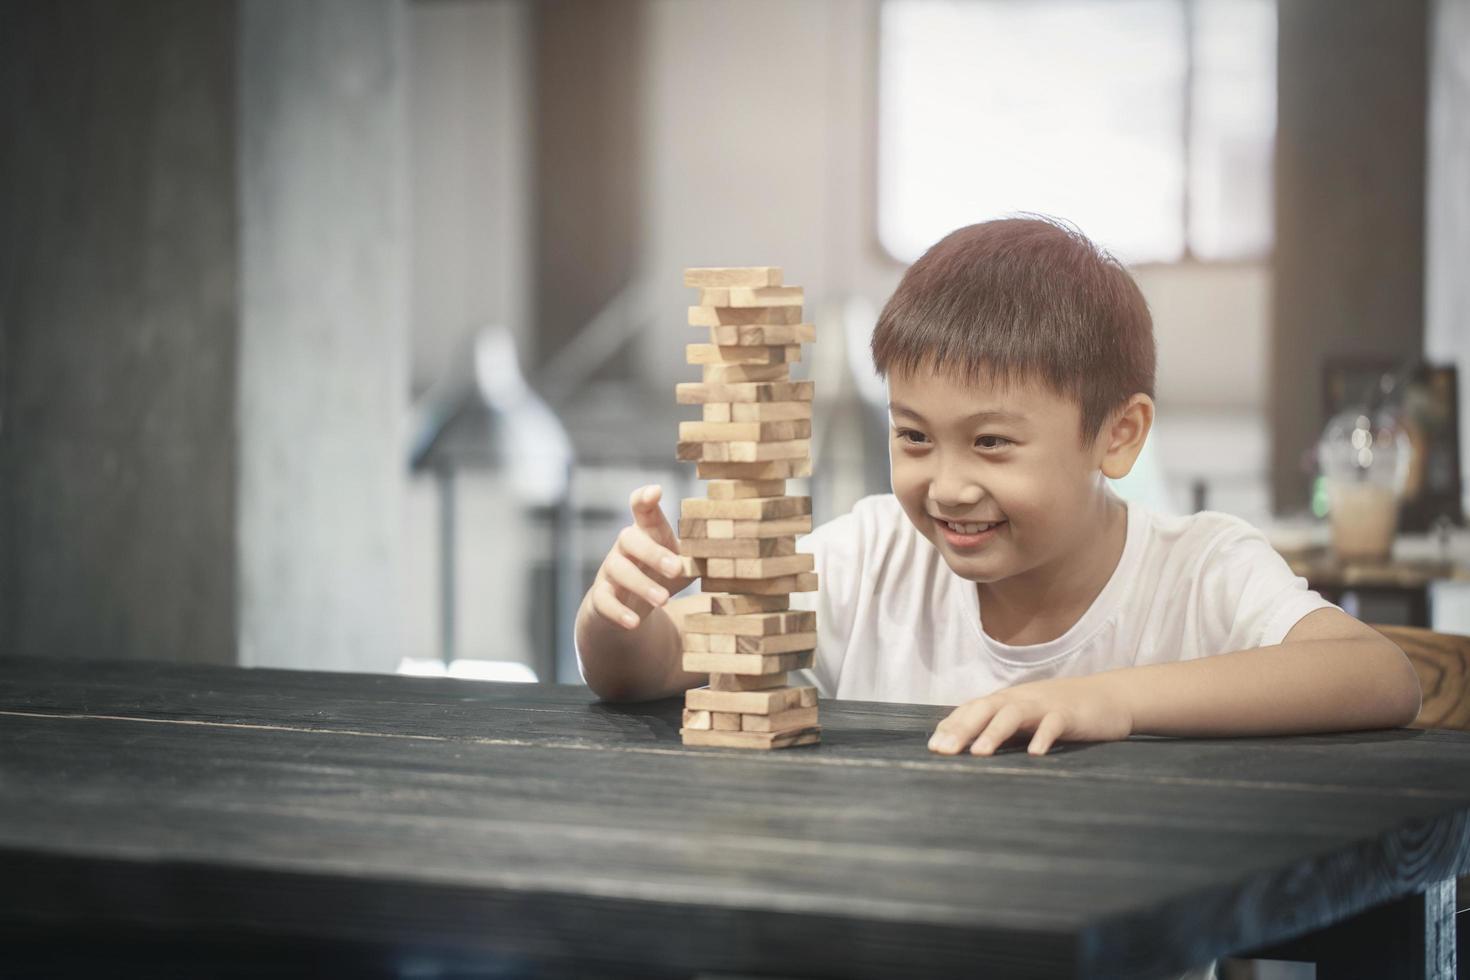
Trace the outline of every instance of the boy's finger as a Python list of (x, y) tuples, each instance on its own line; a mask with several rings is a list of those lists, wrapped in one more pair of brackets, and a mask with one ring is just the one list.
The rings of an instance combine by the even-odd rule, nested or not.
[(663, 514), (657, 503), (661, 497), (661, 487), (655, 484), (641, 487), (631, 493), (629, 503), (630, 509), (635, 516), (646, 517)]
[(673, 536), (673, 531), (659, 504), (661, 497), (661, 487), (657, 485), (649, 485), (634, 491), (630, 498), (630, 509), (637, 525), (650, 531)]
[(1027, 720), (1028, 711), (1018, 703), (1012, 702), (998, 710), (988, 726), (981, 732), (971, 748), (972, 753), (978, 755), (991, 755), (1017, 732)]
[(651, 579), (639, 565), (622, 553), (615, 553), (607, 560), (606, 573), (610, 581), (631, 595), (653, 606), (661, 606), (669, 598), (669, 592), (665, 587)]
[(1044, 716), (1028, 748), (1028, 752), (1033, 755), (1045, 755), (1065, 730), (1065, 718), (1060, 712), (1054, 711)]
[(965, 704), (957, 708), (938, 725), (928, 744), (929, 750), (945, 754), (954, 754), (964, 749), (989, 722), (998, 708), (998, 703), (987, 698), (982, 698)]
[(605, 619), (628, 629), (636, 628), (639, 624), (639, 617), (619, 600), (615, 589), (610, 582), (605, 581), (597, 584), (593, 591), (592, 599), (594, 610)]
[(671, 579), (679, 575), (683, 565), (676, 553), (655, 541), (646, 529), (634, 525), (623, 529), (618, 538), (619, 546), (623, 552), (635, 560)]

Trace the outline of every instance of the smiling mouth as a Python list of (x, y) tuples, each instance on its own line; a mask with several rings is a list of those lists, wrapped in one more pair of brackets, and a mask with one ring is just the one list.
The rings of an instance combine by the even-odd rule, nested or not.
[(1003, 520), (991, 522), (967, 523), (957, 523), (934, 517), (935, 521), (957, 534), (964, 535), (979, 535), (1007, 522)]

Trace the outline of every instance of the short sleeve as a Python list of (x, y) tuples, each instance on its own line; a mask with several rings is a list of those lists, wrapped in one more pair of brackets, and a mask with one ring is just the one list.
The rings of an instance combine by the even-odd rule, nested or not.
[(1306, 580), (1292, 572), (1284, 559), (1273, 549), (1262, 533), (1241, 520), (1222, 533), (1207, 554), (1201, 572), (1202, 599), (1206, 608), (1206, 621), (1223, 635), (1223, 644), (1217, 652), (1229, 652), (1279, 644), (1302, 617), (1321, 608), (1337, 608), (1309, 587)]
[(818, 643), (814, 669), (796, 672), (798, 683), (815, 684), (821, 697), (834, 698), (848, 646), (861, 573), (864, 550), (863, 523), (855, 511), (824, 523), (796, 541), (797, 552), (812, 554), (818, 579), (817, 592), (791, 593), (791, 608), (817, 611)]

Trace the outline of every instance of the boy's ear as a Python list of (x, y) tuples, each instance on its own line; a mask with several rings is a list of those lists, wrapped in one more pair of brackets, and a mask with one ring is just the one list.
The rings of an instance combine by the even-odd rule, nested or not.
[(1102, 452), (1100, 467), (1105, 476), (1111, 479), (1120, 479), (1129, 473), (1142, 449), (1152, 425), (1154, 417), (1154, 404), (1147, 394), (1135, 393), (1099, 434), (1099, 445)]

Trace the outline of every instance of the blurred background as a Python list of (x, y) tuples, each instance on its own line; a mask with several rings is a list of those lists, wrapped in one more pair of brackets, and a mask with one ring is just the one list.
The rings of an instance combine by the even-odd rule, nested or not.
[[(574, 681), (571, 613), (625, 518), (631, 489), (660, 481), (669, 513), (698, 490), (690, 464), (676, 464), (676, 382), (697, 377), (684, 361), (687, 265), (779, 265), (805, 292), (819, 338), (797, 375), (817, 380), (813, 478), (790, 487), (812, 495), (818, 523), (889, 487), (883, 395), (866, 356), (869, 331), (906, 265), (952, 227), (1022, 210), (1068, 218), (1130, 265), (1153, 310), (1160, 352), (1157, 426), (1144, 461), (1119, 491), (1175, 513), (1220, 509), (1258, 523), (1314, 583), (1366, 619), (1470, 631), (1470, 543), (1462, 530), (1469, 400), (1455, 391), (1470, 364), (1470, 0), (175, 0), (2, 2), (0, 37), (0, 655), (130, 658)], [(1342, 411), (1411, 438), (1398, 460), (1399, 523), (1391, 554), (1353, 565), (1334, 549), (1318, 439)]]

